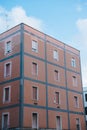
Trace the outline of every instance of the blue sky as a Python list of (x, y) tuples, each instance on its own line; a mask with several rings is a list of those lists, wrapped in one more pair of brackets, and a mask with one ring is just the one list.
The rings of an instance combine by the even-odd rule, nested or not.
[(87, 4), (87, 0), (9, 0), (3, 1), (5, 0), (0, 0), (0, 33), (22, 22), (23, 22), (43, 32), (48, 34), (57, 39), (78, 49), (80, 50), (81, 56), (82, 74), (83, 81), (83, 85), (84, 87), (87, 86), (87, 57), (86, 59), (87, 53), (86, 54), (87, 44)]

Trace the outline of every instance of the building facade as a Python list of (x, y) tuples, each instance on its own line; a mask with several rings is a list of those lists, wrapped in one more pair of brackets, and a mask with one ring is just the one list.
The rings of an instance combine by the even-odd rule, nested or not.
[(51, 128), (49, 129), (53, 129), (64, 130), (62, 129), (71, 130), (85, 130), (85, 122), (83, 102), (81, 77), (80, 58), (80, 52), (76, 49), (61, 42), (37, 30), (22, 23), (19, 25), (1, 34), (0, 35), (0, 128), (6, 128), (6, 127), (15, 129), (20, 128), (20, 129), (25, 128), (35, 128), (39, 129), (41, 128), (46, 129)]
[(86, 127), (87, 125), (87, 87), (83, 87), (83, 91), (84, 99), (84, 105), (85, 113), (86, 123)]

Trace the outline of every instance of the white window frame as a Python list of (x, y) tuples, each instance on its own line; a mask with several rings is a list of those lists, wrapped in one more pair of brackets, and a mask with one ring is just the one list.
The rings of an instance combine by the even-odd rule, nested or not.
[[(32, 86), (32, 100), (38, 101), (39, 99), (39, 90), (37, 86)], [(37, 88), (37, 99), (34, 99), (33, 96), (33, 89), (34, 87)]]
[(32, 112), (32, 128), (34, 128), (33, 125), (33, 114), (37, 114), (37, 129), (39, 129), (39, 116), (38, 112)]
[(58, 51), (56, 50), (54, 50), (53, 53), (53, 58), (58, 61), (59, 59), (58, 55)]
[[(60, 76), (59, 71), (55, 69), (54, 72), (54, 77), (55, 81), (60, 81)], [(56, 80), (56, 75), (55, 75), (57, 71), (58, 75), (57, 79)]]
[[(3, 88), (3, 103), (7, 103), (11, 101), (11, 86), (7, 86)], [(5, 89), (8, 88), (9, 88), (9, 97), (8, 101), (5, 101)]]
[[(57, 115), (56, 118), (56, 129), (58, 130), (62, 130), (62, 117)], [(58, 129), (57, 126), (57, 117), (60, 117), (61, 127), (60, 125), (61, 129)]]
[(72, 76), (73, 84), (73, 86), (77, 86), (77, 77), (76, 76)]
[[(74, 104), (75, 108), (79, 108), (79, 97), (78, 96), (74, 96)], [(76, 107), (75, 97), (77, 97), (77, 105)]]
[(71, 66), (75, 68), (76, 66), (76, 62), (75, 58), (72, 57), (71, 62)]
[(38, 52), (38, 42), (34, 40), (32, 40), (32, 51), (37, 52)]
[[(80, 129), (81, 130), (81, 123), (79, 118), (78, 118), (76, 118), (76, 122), (77, 120), (78, 119), (79, 123)], [(76, 123), (77, 126), (77, 122)]]
[[(4, 77), (6, 77), (11, 76), (12, 70), (12, 62), (8, 62), (4, 64)], [(10, 74), (8, 75), (6, 75), (6, 65), (9, 64), (10, 64)]]
[[(54, 103), (60, 105), (60, 101), (61, 103), (60, 98), (60, 92), (59, 91), (55, 91), (54, 94)], [(56, 101), (56, 93), (59, 93), (59, 103), (57, 102)]]
[(9, 112), (4, 112), (6, 113), (2, 113), (2, 130), (4, 126), (3, 127), (4, 123), (4, 115), (8, 115), (8, 121), (7, 124), (8, 122), (8, 126), (9, 128), (10, 122), (9, 117), (10, 119), (9, 115), (10, 116)]
[[(12, 52), (12, 42), (11, 41), (7, 41), (5, 44), (5, 54), (8, 54)], [(7, 50), (7, 46), (8, 42), (10, 45), (9, 49), (10, 48), (11, 49)]]

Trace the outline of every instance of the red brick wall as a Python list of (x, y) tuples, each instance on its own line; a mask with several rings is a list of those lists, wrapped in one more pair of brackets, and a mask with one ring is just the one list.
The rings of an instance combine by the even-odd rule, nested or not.
[(7, 109), (0, 110), (0, 129), (2, 126), (2, 113), (7, 113), (8, 111), (9, 115), (9, 127), (19, 127), (19, 107), (13, 107), (15, 108)]
[(43, 109), (33, 108), (24, 107), (24, 121), (23, 126), (26, 127), (30, 127), (31, 129), (32, 125), (32, 114), (33, 112), (38, 113), (38, 117), (39, 121), (38, 119), (39, 127), (40, 128), (46, 128), (46, 110)]
[[(20, 56), (16, 56), (16, 57), (9, 59), (6, 60), (0, 63), (0, 80), (1, 82), (11, 79), (15, 78), (20, 76)], [(9, 62), (10, 62), (11, 62), (11, 76), (4, 77), (4, 65)]]

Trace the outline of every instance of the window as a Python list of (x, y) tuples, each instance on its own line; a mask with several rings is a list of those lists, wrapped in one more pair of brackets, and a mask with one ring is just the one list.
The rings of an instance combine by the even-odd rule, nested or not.
[(6, 87), (5, 86), (3, 93), (3, 102), (10, 102), (10, 86)]
[(85, 113), (87, 116), (87, 107), (85, 107)]
[(55, 70), (54, 72), (54, 76), (55, 80), (59, 80), (59, 74), (58, 70)]
[(76, 96), (74, 96), (75, 107), (79, 108), (77, 107), (79, 107), (78, 101), (78, 97)]
[(37, 41), (34, 41), (33, 39), (32, 44), (32, 51), (37, 52), (38, 52), (38, 45)]
[(60, 116), (56, 116), (56, 126), (57, 130), (62, 130), (62, 121)]
[(85, 100), (87, 103), (87, 94), (85, 94)]
[(72, 76), (73, 84), (73, 86), (77, 86), (77, 80), (76, 76)]
[(38, 88), (33, 86), (33, 98), (34, 100), (38, 100)]
[(5, 52), (6, 54), (11, 52), (12, 48), (11, 45), (11, 41), (8, 41), (5, 45)]
[(72, 67), (76, 67), (76, 62), (74, 58), (72, 58), (71, 61), (71, 65)]
[(80, 130), (80, 121), (78, 117), (76, 120), (76, 130)]
[(11, 75), (11, 63), (9, 62), (10, 63), (6, 63), (5, 66), (5, 70), (4, 77), (7, 77)]
[(36, 113), (32, 113), (32, 128), (33, 128), (37, 129), (38, 127), (38, 114)]
[(36, 75), (38, 74), (38, 70), (37, 63), (32, 62), (34, 63), (32, 63), (33, 67), (33, 74)]
[(54, 99), (55, 103), (59, 104), (60, 103), (60, 99), (59, 95), (60, 97), (59, 92), (55, 92), (55, 101)]
[(9, 127), (9, 113), (3, 113), (2, 116), (2, 128), (5, 129)]
[(54, 50), (53, 53), (53, 58), (56, 60), (58, 60), (58, 54), (57, 50)]

